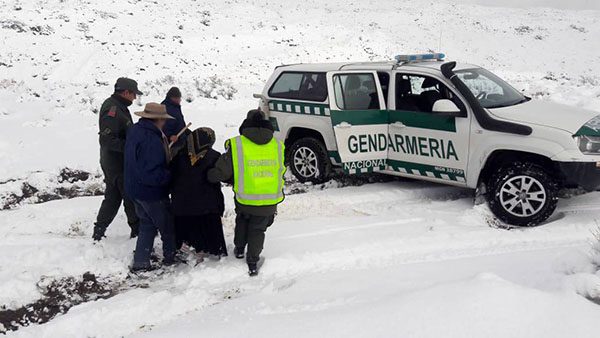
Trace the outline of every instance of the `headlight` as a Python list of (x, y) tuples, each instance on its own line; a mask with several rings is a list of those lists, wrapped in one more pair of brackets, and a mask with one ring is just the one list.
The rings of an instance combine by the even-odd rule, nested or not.
[(577, 135), (579, 136), (574, 136), (574, 138), (577, 143), (579, 149), (582, 153), (587, 154), (600, 154), (600, 136)]

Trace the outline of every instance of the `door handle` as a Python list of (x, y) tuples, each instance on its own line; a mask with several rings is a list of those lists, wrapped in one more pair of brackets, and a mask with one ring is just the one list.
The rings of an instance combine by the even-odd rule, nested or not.
[(346, 129), (351, 127), (353, 126), (349, 123), (344, 121), (335, 126), (337, 128)]
[(400, 128), (405, 128), (406, 126), (405, 124), (399, 121), (395, 122), (390, 125), (392, 127), (402, 129)]

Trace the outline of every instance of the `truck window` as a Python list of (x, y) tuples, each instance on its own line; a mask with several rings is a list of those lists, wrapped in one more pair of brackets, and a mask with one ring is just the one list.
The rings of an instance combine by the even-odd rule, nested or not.
[(461, 100), (456, 97), (445, 85), (435, 78), (421, 75), (401, 74), (396, 74), (396, 110), (432, 113), (432, 109), (435, 102), (440, 99), (450, 99), (463, 111), (465, 110), (464, 105)]
[(327, 98), (327, 92), (326, 77), (325, 73), (299, 72), (283, 72), (278, 78), (269, 90), (269, 96), (276, 98), (292, 99), (299, 100), (324, 102)]
[(373, 74), (340, 74), (333, 77), (334, 92), (337, 106), (343, 110), (376, 110), (380, 109), (380, 106), (376, 84)]

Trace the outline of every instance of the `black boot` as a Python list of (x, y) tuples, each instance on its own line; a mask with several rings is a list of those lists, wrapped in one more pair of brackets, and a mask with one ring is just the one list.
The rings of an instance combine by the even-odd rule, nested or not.
[(249, 273), (248, 271), (250, 277), (257, 276), (258, 274), (258, 267), (257, 263), (250, 263), (250, 262), (248, 263)]
[(167, 259), (163, 259), (162, 264), (164, 266), (170, 266), (177, 265), (183, 263), (183, 264), (187, 264), (187, 260), (188, 254), (184, 253), (180, 251), (177, 251), (173, 257), (174, 258)]
[(237, 259), (241, 259), (244, 258), (244, 248), (240, 248), (236, 247), (234, 249), (234, 255)]
[(131, 273), (136, 274), (141, 273), (154, 271), (160, 268), (159, 267), (159, 266), (151, 264), (151, 265), (144, 267), (135, 267), (131, 266), (129, 269)]
[(181, 259), (176, 256), (174, 258), (168, 259), (163, 259), (162, 264), (162, 266), (166, 267), (180, 265), (178, 264), (186, 263), (186, 261)]

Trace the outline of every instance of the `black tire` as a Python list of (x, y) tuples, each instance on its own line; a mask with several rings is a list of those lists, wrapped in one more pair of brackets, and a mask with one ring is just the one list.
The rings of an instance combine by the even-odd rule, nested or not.
[(551, 216), (556, 209), (558, 186), (555, 180), (539, 165), (526, 162), (516, 162), (499, 168), (490, 178), (487, 185), (487, 199), (489, 207), (496, 217), (507, 224), (518, 226), (535, 226), (543, 222)]
[(320, 183), (326, 182), (329, 178), (331, 173), (332, 167), (328, 154), (324, 145), (321, 141), (311, 137), (305, 137), (294, 142), (287, 153), (287, 161), (293, 174), (300, 182), (305, 183), (305, 182)]

